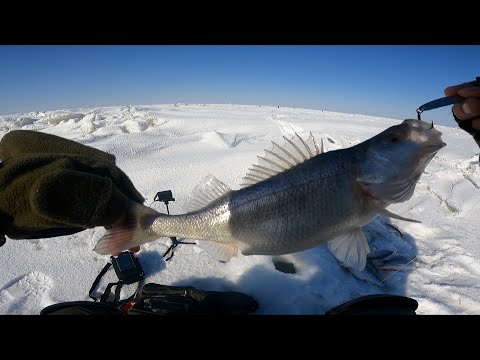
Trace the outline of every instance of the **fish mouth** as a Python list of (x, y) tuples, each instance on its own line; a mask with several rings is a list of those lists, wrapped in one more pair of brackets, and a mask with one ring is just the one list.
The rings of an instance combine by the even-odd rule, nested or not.
[(442, 148), (446, 146), (446, 143), (442, 142), (443, 143), (428, 146), (423, 149), (423, 152), (431, 153), (435, 153), (439, 151)]
[(417, 159), (422, 163), (428, 163), (436, 155), (439, 150), (445, 146), (446, 146), (446, 144), (442, 142), (441, 144), (431, 145), (423, 148), (418, 154), (418, 155)]

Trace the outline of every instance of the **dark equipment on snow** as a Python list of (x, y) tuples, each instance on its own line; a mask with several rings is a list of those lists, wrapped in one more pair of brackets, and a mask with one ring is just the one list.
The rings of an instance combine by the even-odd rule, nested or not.
[[(124, 284), (130, 284), (144, 280), (145, 274), (138, 259), (134, 254), (128, 251), (124, 251), (116, 257), (111, 255), (110, 260), (112, 261), (106, 264), (94, 281), (89, 292), (89, 297), (96, 302), (98, 301), (96, 297), (93, 294), (101, 279), (113, 264), (114, 269), (118, 277), (119, 281), (114, 283), (109, 283), (100, 299), (100, 302), (108, 302), (112, 287), (116, 285), (115, 293), (115, 297), (112, 304), (118, 305), (120, 302), (120, 291)], [(129, 299), (133, 297), (132, 295)]]
[(325, 313), (325, 315), (334, 315), (338, 316), (343, 315), (365, 315), (369, 316), (382, 315), (416, 315), (415, 311), (418, 307), (418, 302), (411, 298), (397, 295), (379, 294), (363, 296), (336, 306)]
[(137, 282), (141, 280), (146, 276), (138, 260), (134, 255), (134, 254), (128, 251), (124, 251), (116, 257), (111, 256), (113, 266), (118, 278), (125, 284), (131, 284)]
[(154, 201), (164, 202), (167, 208), (167, 212), (169, 215), (169, 211), (168, 204), (170, 201), (175, 201), (175, 197), (174, 199), (171, 190), (167, 190), (165, 191), (157, 192), (157, 193), (154, 198)]
[(151, 283), (145, 285), (135, 298), (135, 303), (126, 311), (130, 315), (196, 315), (246, 315), (255, 311), (258, 309), (258, 303), (250, 296), (241, 292), (227, 291), (204, 291), (191, 286), (168, 286)]
[(61, 303), (48, 306), (41, 311), (41, 315), (146, 315), (177, 316), (199, 316), (222, 315), (248, 315), (258, 309), (258, 303), (250, 296), (241, 292), (227, 291), (223, 292), (217, 291), (205, 291), (189, 286), (169, 286), (150, 283), (145, 285), (133, 298), (124, 300), (118, 306), (108, 302), (96, 302), (80, 301)]
[[(120, 301), (120, 292), (124, 284), (132, 284), (144, 280), (145, 274), (138, 258), (132, 252), (125, 251), (116, 256), (110, 256), (111, 262), (107, 263), (96, 278), (89, 292), (90, 297), (95, 302), (83, 301), (78, 301), (55, 304), (47, 307), (41, 311), (40, 315), (147, 315), (208, 315), (212, 314), (235, 315), (245, 315), (258, 310), (258, 303), (250, 296), (243, 293), (230, 291), (223, 292), (202, 290), (189, 286), (169, 286), (151, 283), (145, 285), (130, 297)], [(119, 281), (114, 283), (109, 283), (99, 301), (93, 294), (101, 279), (112, 265), (115, 271)], [(165, 203), (169, 214), (168, 203), (174, 200), (171, 190), (158, 192), (155, 196), (154, 201), (160, 201)], [(194, 243), (181, 242), (172, 236), (172, 244), (163, 257), (171, 251), (170, 257), (165, 259), (166, 262), (173, 257), (173, 250), (180, 244), (196, 244)], [(112, 287), (116, 285), (113, 301), (109, 299)]]
[[(165, 190), (167, 191), (163, 191), (157, 192), (157, 193), (154, 198), (154, 201), (164, 202), (166, 206), (168, 215), (170, 214), (169, 212), (168, 203), (171, 201), (175, 201), (175, 199), (172, 194), (171, 190)], [(193, 242), (184, 242), (178, 241), (176, 237), (171, 237), (169, 238), (173, 241), (171, 245), (163, 255), (163, 256), (167, 262), (168, 261), (173, 258), (174, 255), (174, 251), (177, 246), (181, 244), (190, 244), (194, 245), (197, 243)], [(167, 258), (165, 258), (166, 257), (171, 251), (171, 255)]]
[[(80, 301), (61, 303), (48, 306), (41, 311), (40, 315), (170, 315), (208, 315), (212, 314), (235, 315), (246, 315), (258, 310), (258, 303), (250, 296), (243, 293), (230, 291), (225, 292), (205, 291), (189, 286), (180, 287), (176, 286), (169, 286), (151, 283), (145, 285), (138, 291), (128, 298), (120, 301), (120, 292), (123, 284), (131, 284), (143, 280), (145, 276), (138, 258), (132, 253), (127, 251), (122, 253), (117, 257), (111, 256), (112, 262), (107, 263), (95, 280), (88, 294), (95, 302)], [(108, 284), (99, 302), (92, 294), (103, 276), (113, 263), (119, 282)], [(109, 300), (111, 289), (116, 284), (114, 300)]]

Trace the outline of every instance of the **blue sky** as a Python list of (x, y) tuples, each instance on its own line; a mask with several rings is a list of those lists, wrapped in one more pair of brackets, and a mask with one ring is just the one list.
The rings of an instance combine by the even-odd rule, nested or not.
[[(247, 46), (176, 46), (172, 45), (140, 46), (0, 46), (0, 115), (26, 112), (99, 106), (160, 104), (169, 103), (222, 103), (285, 106), (379, 116), (397, 119), (416, 118), (416, 108), (426, 102), (443, 96), (443, 89), (447, 86), (471, 80), (480, 75), (480, 46), (384, 45), (353, 45), (271, 46), (267, 45)], [(449, 107), (424, 113), (424, 119), (440, 124), (455, 126)]]

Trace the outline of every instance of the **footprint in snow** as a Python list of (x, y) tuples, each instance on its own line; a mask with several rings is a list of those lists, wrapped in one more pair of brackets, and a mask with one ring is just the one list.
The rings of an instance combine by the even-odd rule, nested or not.
[(29, 314), (34, 315), (38, 315), (43, 308), (51, 304), (52, 302), (49, 297), (49, 292), (53, 286), (53, 282), (51, 278), (41, 272), (33, 271), (0, 292), (0, 314), (20, 314), (25, 315)]

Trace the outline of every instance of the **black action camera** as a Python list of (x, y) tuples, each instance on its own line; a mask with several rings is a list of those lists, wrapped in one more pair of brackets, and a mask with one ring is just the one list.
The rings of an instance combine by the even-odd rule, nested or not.
[(167, 213), (169, 214), (169, 210), (168, 205), (170, 201), (175, 201), (175, 197), (174, 199), (171, 190), (167, 190), (165, 191), (157, 192), (157, 193), (154, 198), (154, 201), (158, 201), (166, 203), (165, 204), (167, 209)]
[(157, 192), (157, 193), (154, 198), (154, 201), (166, 202), (167, 203), (170, 201), (175, 201), (175, 199), (173, 197), (171, 190), (167, 190), (165, 191)]
[(125, 284), (131, 284), (137, 282), (141, 280), (146, 276), (140, 264), (138, 259), (134, 255), (134, 254), (128, 251), (123, 251), (125, 252), (120, 253), (117, 257), (111, 256), (112, 263), (115, 271), (119, 279)]

